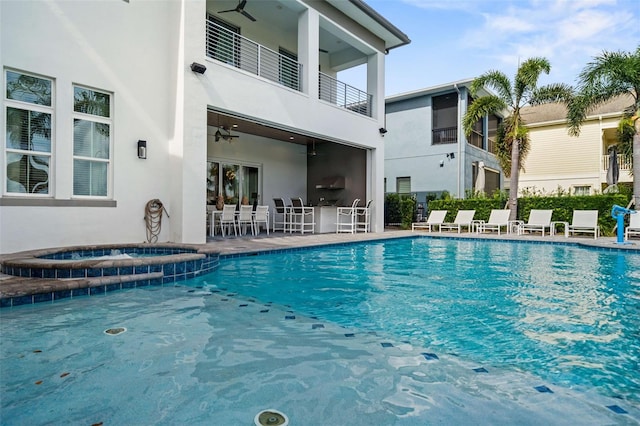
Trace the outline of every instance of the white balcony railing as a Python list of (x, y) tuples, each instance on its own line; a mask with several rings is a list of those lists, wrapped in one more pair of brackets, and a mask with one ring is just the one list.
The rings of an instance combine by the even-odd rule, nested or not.
[(229, 65), (278, 83), (286, 87), (299, 91), (301, 87), (300, 83), (301, 69), (302, 65), (295, 60), (265, 47), (234, 32), (216, 23), (209, 17), (207, 23), (206, 46), (206, 55), (211, 58), (225, 63)]
[[(617, 158), (619, 167), (619, 170), (624, 171), (632, 171), (632, 161), (630, 157), (626, 155), (622, 154), (617, 154)], [(609, 168), (609, 155), (603, 155), (601, 161), (602, 159), (601, 165), (602, 163), (602, 170), (607, 171)]]
[[(302, 65), (288, 55), (283, 55), (242, 36), (227, 28), (215, 22), (213, 18), (207, 17), (206, 52), (207, 56), (231, 66), (278, 83), (286, 87), (299, 91), (301, 90), (300, 78), (302, 69)], [(371, 111), (372, 95), (337, 80), (323, 73), (319, 73), (319, 98), (338, 106), (371, 117)]]
[(371, 112), (372, 95), (333, 78), (323, 73), (319, 73), (319, 99), (326, 101), (343, 108), (371, 117), (372, 111)]

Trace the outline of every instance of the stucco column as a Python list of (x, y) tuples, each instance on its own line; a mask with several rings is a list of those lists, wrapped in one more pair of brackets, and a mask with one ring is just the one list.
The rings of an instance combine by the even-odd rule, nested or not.
[(183, 1), (181, 27), (179, 31), (181, 39), (178, 45), (176, 67), (176, 106), (174, 122), (174, 137), (170, 144), (170, 169), (166, 171), (171, 174), (172, 189), (171, 203), (169, 211), (171, 227), (171, 241), (187, 243), (204, 243), (206, 239), (206, 210), (207, 106), (205, 93), (207, 89), (207, 72), (201, 75), (190, 70), (191, 62), (205, 63), (205, 27), (206, 5), (205, 1)]
[[(384, 232), (384, 160), (385, 156), (384, 149), (384, 136), (376, 131), (376, 149), (370, 151), (370, 155), (367, 161), (367, 166), (370, 171), (370, 179), (367, 185), (367, 191), (375, 202), (372, 206), (371, 227), (372, 232)], [(385, 76), (384, 72), (385, 60), (385, 56), (383, 52), (378, 52), (368, 57), (367, 66), (367, 91), (372, 97), (372, 117), (378, 121), (377, 129), (386, 127), (385, 120), (385, 100), (384, 95), (385, 91), (384, 86)]]
[(317, 100), (319, 95), (318, 92), (319, 48), (319, 15), (317, 11), (308, 7), (298, 18), (298, 60), (302, 65), (302, 69), (300, 75), (301, 92), (308, 94), (310, 99)]

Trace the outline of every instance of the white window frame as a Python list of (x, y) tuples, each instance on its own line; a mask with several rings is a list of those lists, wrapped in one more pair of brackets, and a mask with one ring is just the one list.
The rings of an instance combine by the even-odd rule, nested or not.
[(572, 191), (573, 195), (578, 196), (586, 196), (591, 195), (592, 190), (592, 186), (590, 185), (573, 185), (572, 187)]
[[(82, 156), (73, 154), (75, 147), (75, 139), (72, 138), (72, 175), (71, 188), (72, 198), (77, 199), (113, 199), (113, 125), (114, 97), (112, 92), (80, 84), (73, 84), (72, 93), (73, 94), (72, 109), (71, 128), (74, 129), (74, 122), (76, 119), (95, 123), (105, 124), (109, 126), (109, 139), (108, 143), (109, 149), (109, 154), (108, 158), (103, 158)], [(79, 195), (75, 194), (75, 160), (87, 161), (97, 163), (105, 163), (107, 172), (106, 180), (107, 188), (106, 195)], [(109, 96), (109, 117), (102, 117), (102, 116), (78, 112), (75, 111), (75, 88), (79, 88), (88, 90)]]
[[(409, 176), (405, 176), (401, 177), (396, 177), (396, 192), (399, 194), (410, 194), (411, 192), (411, 177)], [(409, 191), (403, 192), (401, 192), (402, 186), (406, 187), (407, 185), (408, 183)]]
[[(2, 126), (4, 144), (3, 148), (2, 169), (0, 180), (2, 187), (1, 194), (13, 197), (50, 198), (54, 197), (54, 164), (55, 138), (55, 81), (53, 78), (15, 69), (5, 68), (2, 75), (4, 107), (2, 110), (4, 127)], [(50, 152), (9, 148), (6, 138), (7, 132), (7, 119), (8, 108), (47, 113), (51, 115), (51, 123)], [(13, 192), (9, 192), (7, 188), (8, 179), (7, 175), (8, 155), (12, 153), (31, 156), (47, 157), (49, 159), (48, 168), (48, 193)], [(49, 106), (11, 99), (7, 98), (7, 72), (11, 72), (49, 81), (51, 84), (51, 105)]]

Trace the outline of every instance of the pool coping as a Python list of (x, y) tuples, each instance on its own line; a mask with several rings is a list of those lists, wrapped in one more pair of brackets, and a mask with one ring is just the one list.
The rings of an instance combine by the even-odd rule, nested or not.
[(218, 239), (202, 244), (159, 243), (153, 244), (115, 244), (74, 246), (33, 250), (4, 255), (0, 256), (0, 265), (9, 265), (16, 267), (49, 269), (60, 260), (39, 258), (56, 252), (98, 249), (139, 247), (163, 247), (188, 250), (193, 253), (181, 253), (142, 259), (110, 260), (88, 260), (64, 261), (77, 267), (102, 268), (135, 267), (144, 264), (154, 265), (172, 262), (206, 261), (206, 267), (198, 272), (184, 270), (179, 274), (167, 275), (167, 271), (155, 267), (130, 274), (73, 278), (31, 277), (0, 274), (0, 308), (42, 302), (51, 302), (63, 298), (102, 294), (111, 291), (142, 286), (170, 284), (216, 270), (220, 259), (283, 252), (391, 239), (416, 237), (467, 240), (486, 240), (581, 246), (590, 249), (613, 251), (631, 251), (640, 253), (640, 244), (617, 244), (615, 238), (603, 237), (596, 239), (581, 237), (568, 238), (560, 236), (547, 236), (543, 237), (532, 235), (520, 236), (512, 234), (490, 234), (398, 231), (394, 230), (381, 233), (289, 235), (271, 233), (271, 237)]

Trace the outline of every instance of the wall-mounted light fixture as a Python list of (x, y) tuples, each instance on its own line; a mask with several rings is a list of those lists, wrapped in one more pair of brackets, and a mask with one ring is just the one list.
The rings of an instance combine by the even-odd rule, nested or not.
[(196, 73), (203, 74), (204, 74), (206, 70), (206, 66), (203, 65), (195, 62), (190, 65), (191, 70)]
[(447, 153), (446, 155), (449, 160), (454, 159), (455, 157), (455, 153), (451, 152), (452, 153)]
[(380, 128), (379, 129), (379, 133), (384, 136), (388, 131), (386, 128), (382, 127)]
[(147, 157), (147, 142), (143, 140), (138, 140), (137, 145), (137, 152), (138, 158), (142, 159), (146, 159)]
[(444, 167), (444, 160), (441, 160), (439, 164), (441, 166), (439, 167)]

